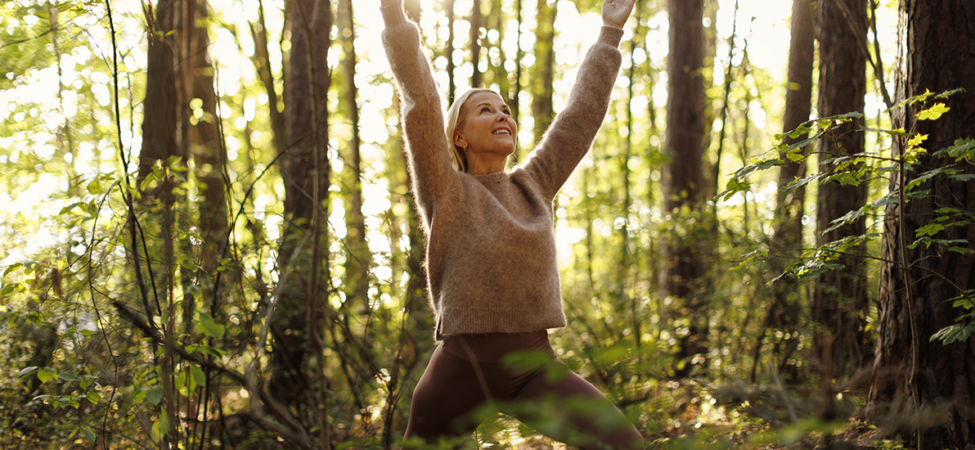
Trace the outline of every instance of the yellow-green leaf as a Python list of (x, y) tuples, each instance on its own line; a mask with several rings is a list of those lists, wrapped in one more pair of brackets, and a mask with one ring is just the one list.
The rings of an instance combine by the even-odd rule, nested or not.
[(160, 420), (156, 421), (152, 426), (151, 431), (151, 439), (155, 442), (160, 442), (167, 431), (164, 427), (164, 419), (160, 416)]
[(918, 120), (936, 120), (951, 109), (943, 103), (936, 103), (929, 108), (921, 111), (917, 116)]
[(923, 142), (928, 139), (928, 135), (926, 134), (919, 134), (917, 135), (916, 135), (908, 141), (908, 145), (911, 147), (915, 147), (919, 145)]
[(89, 392), (87, 395), (87, 399), (92, 403), (98, 403), (100, 400), (100, 396), (98, 393), (94, 392)]
[(47, 368), (42, 368), (37, 371), (37, 377), (42, 383), (46, 383), (47, 381), (56, 380), (58, 379), (58, 375), (54, 370)]

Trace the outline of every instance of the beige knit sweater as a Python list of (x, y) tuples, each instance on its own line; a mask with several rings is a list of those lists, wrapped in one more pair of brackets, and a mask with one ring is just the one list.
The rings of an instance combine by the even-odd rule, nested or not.
[(429, 301), (437, 320), (436, 337), (466, 333), (521, 333), (565, 326), (553, 228), (553, 201), (558, 191), (587, 152), (605, 116), (622, 58), (617, 48), (624, 31), (604, 26), (596, 44), (590, 49), (578, 73), (567, 104), (528, 159), (511, 171), (473, 176), (453, 169), (440, 98), (427, 57), (421, 52), (418, 28), (408, 21), (400, 4), (383, 8), (384, 24), (383, 43), (402, 98), (402, 117), (415, 196), (428, 242), (426, 260)]

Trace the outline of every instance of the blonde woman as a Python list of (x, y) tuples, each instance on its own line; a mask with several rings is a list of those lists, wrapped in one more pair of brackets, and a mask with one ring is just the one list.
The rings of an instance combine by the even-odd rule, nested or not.
[[(539, 416), (539, 405), (557, 404), (567, 420), (542, 423), (539, 432), (581, 448), (642, 448), (642, 436), (598, 389), (560, 365), (548, 341), (547, 329), (565, 327), (553, 227), (553, 198), (588, 150), (604, 118), (622, 58), (617, 48), (635, 0), (606, 0), (602, 6), (603, 28), (580, 68), (566, 107), (528, 158), (509, 173), (504, 170), (507, 159), (516, 149), (517, 125), (502, 97), (491, 90), (475, 89), (460, 96), (450, 108), (445, 119), (429, 62), (421, 51), (418, 28), (406, 19), (401, 0), (381, 0), (385, 26), (383, 43), (402, 98), (402, 117), (415, 196), (428, 243), (426, 258), (429, 300), (436, 317), (436, 340), (441, 340), (414, 391), (405, 443), (465, 436), (476, 428), (485, 405), (496, 405), (517, 418), (529, 421)], [(541, 351), (547, 361), (513, 365), (504, 356), (530, 350)], [(561, 376), (551, 376), (551, 367), (563, 367)]]

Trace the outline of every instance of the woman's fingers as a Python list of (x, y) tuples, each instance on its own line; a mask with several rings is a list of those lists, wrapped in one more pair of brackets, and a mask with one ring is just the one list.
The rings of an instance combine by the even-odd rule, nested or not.
[(619, 28), (623, 27), (631, 12), (635, 3), (635, 0), (605, 0), (602, 9), (602, 14), (605, 25)]

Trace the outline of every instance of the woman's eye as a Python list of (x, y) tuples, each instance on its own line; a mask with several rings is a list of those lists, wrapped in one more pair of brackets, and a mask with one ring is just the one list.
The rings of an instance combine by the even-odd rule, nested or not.
[(482, 114), (484, 112), (488, 112), (491, 110), (487, 107), (483, 107), (481, 110)]

